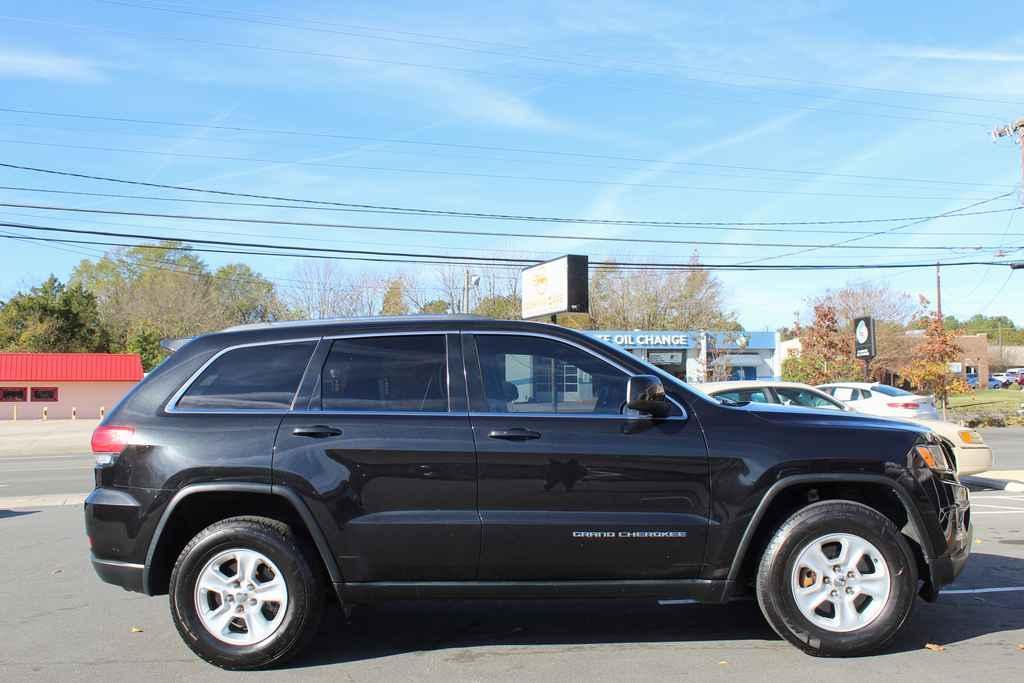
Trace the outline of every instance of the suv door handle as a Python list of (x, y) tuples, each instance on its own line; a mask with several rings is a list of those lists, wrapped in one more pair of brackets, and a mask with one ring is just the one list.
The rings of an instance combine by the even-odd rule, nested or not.
[(343, 433), (343, 430), (323, 425), (316, 425), (307, 427), (295, 427), (291, 433), (295, 436), (315, 438), (325, 438), (339, 436)]
[(531, 440), (541, 438), (541, 433), (523, 428), (513, 428), (506, 430), (494, 430), (489, 433), (489, 438), (517, 441)]

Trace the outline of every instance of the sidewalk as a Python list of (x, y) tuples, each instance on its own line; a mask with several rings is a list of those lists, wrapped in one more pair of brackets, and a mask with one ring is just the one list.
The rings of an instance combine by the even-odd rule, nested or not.
[(965, 476), (960, 480), (965, 484), (984, 488), (1002, 490), (1010, 492), (1024, 492), (1024, 470), (990, 470), (977, 475)]
[(0, 458), (7, 456), (40, 455), (62, 455), (89, 454), (91, 435), (99, 421), (95, 419), (81, 419), (79, 420), (36, 420), (0, 421)]

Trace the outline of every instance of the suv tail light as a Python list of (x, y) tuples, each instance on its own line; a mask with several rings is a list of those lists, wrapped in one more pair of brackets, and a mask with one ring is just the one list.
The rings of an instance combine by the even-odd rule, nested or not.
[(897, 402), (895, 403), (886, 403), (887, 407), (891, 408), (902, 409), (916, 409), (920, 408), (920, 404), (916, 402)]
[(97, 466), (112, 464), (130, 442), (134, 434), (134, 428), (130, 427), (101, 425), (94, 430), (91, 440), (91, 448), (95, 456)]

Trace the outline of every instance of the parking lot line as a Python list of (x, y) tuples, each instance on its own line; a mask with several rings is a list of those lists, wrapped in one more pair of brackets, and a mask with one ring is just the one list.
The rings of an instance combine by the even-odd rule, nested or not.
[(946, 589), (942, 590), (942, 595), (951, 594), (967, 594), (990, 593), (1013, 592), (1024, 591), (1024, 586), (1012, 586), (1010, 587), (994, 587), (982, 588), (960, 589)]

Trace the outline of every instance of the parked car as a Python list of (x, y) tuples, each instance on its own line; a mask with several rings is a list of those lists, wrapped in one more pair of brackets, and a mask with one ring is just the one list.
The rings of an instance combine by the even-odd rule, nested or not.
[[(856, 409), (811, 386), (799, 383), (761, 380), (708, 383), (698, 386), (712, 397), (738, 402), (751, 401), (818, 409), (856, 411)], [(908, 421), (930, 429), (942, 439), (953, 452), (958, 474), (962, 476), (977, 474), (991, 469), (993, 465), (993, 455), (990, 447), (976, 430), (962, 427), (954, 423), (935, 420), (913, 419)]]
[(994, 373), (990, 375), (990, 379), (995, 380), (999, 383), (999, 388), (1005, 388), (1016, 383), (1016, 376), (1009, 373)]
[[(969, 388), (976, 390), (979, 388), (979, 382), (977, 374), (968, 374), (966, 377), (966, 382)], [(1002, 381), (992, 376), (990, 376), (987, 383), (987, 389), (1000, 389), (1004, 386)]]
[(169, 593), (172, 619), (185, 643), (201, 658), (227, 669), (252, 669), (278, 665), (301, 650), (315, 634), (330, 593), (346, 605), (397, 599), (664, 597), (711, 604), (755, 596), (770, 625), (784, 638), (809, 654), (835, 656), (874, 652), (891, 640), (906, 622), (918, 595), (930, 601), (962, 571), (972, 546), (969, 497), (942, 442), (928, 428), (839, 410), (828, 413), (765, 404), (720, 402), (620, 349), (570, 329), (545, 324), (447, 316), (405, 317), (242, 326), (192, 339), (165, 360), (103, 419), (93, 435), (96, 486), (83, 506), (93, 566), (102, 580), (150, 595)]
[(848, 382), (821, 385), (817, 388), (850, 406), (859, 412), (886, 417), (898, 417), (912, 419), (939, 419), (933, 397), (920, 395), (891, 386), (878, 383)]

